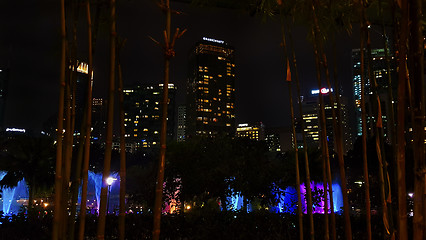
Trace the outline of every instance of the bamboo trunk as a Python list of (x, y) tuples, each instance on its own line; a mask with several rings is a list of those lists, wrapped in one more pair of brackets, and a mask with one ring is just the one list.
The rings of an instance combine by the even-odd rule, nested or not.
[[(126, 184), (126, 158), (125, 135), (125, 125), (124, 121), (125, 117), (124, 106), (123, 85), (122, 72), (120, 61), (118, 56), (118, 87), (119, 99), (120, 121), (120, 180), (119, 213), (119, 240), (125, 240), (125, 222), (126, 210), (125, 206)], [(119, 56), (119, 51), (116, 55)]]
[[(341, 117), (337, 118), (335, 110), (335, 105), (332, 92), (330, 91), (328, 95), (331, 107), (332, 117), (332, 126), (334, 130), (334, 143), (337, 149), (339, 161), (339, 166), (343, 166), (343, 172), (344, 173), (344, 166), (343, 145), (343, 141), (342, 136), (340, 133), (340, 128), (338, 127), (337, 120), (341, 120)], [(329, 187), (330, 204), (331, 214), (330, 212), (331, 218), (332, 239), (335, 240), (337, 237), (336, 228), (336, 224), (334, 210), (334, 205), (332, 185), (331, 169), (330, 165), (329, 150), (328, 145), (326, 145), (325, 152), (326, 159), (327, 179)], [(326, 74), (326, 82), (329, 89), (331, 89), (330, 77), (328, 67), (327, 58), (325, 54), (321, 43), (317, 43), (320, 44), (320, 49), (322, 57), (322, 64)], [(345, 173), (343, 175), (342, 182), (346, 182)], [(327, 137), (325, 131), (325, 136), (324, 140), (326, 141)], [(325, 121), (325, 111), (324, 113), (324, 123)]]
[(112, 148), (113, 126), (114, 114), (114, 110), (115, 78), (116, 48), (116, 17), (115, 12), (116, 8), (115, 4), (115, 0), (110, 0), (110, 19), (111, 23), (110, 28), (110, 57), (109, 90), (108, 109), (106, 137), (104, 164), (100, 204), (99, 217), (97, 232), (97, 239), (104, 239), (105, 235), (105, 226), (107, 205), (107, 201), (108, 187), (106, 182), (108, 177), (110, 176), (110, 171)]
[(294, 110), (292, 92), (291, 75), (291, 71), (287, 51), (286, 36), (285, 32), (283, 16), (281, 10), (280, 12), (281, 17), (282, 23), (281, 21), (282, 42), (283, 46), (284, 58), (286, 62), (287, 72), (286, 80), (288, 83), (289, 99), (291, 114), (292, 133), (293, 137), (293, 148), (295, 152), (295, 156), (296, 184), (296, 188), (298, 200), (297, 205), (297, 211), (299, 226), (299, 240), (303, 240), (303, 215), (301, 198), (300, 181), (299, 159), (298, 154), (298, 147), (296, 133), (295, 123)]
[(307, 212), (309, 217), (309, 221), (310, 229), (309, 227), (310, 235), (310, 239), (313, 240), (315, 239), (314, 223), (313, 218), (312, 205), (312, 193), (311, 184), (310, 171), (308, 154), (306, 138), (305, 132), (303, 131), (304, 127), (304, 123), (302, 107), (302, 102), (300, 90), (300, 86), (299, 75), (297, 69), (297, 61), (295, 52), (293, 42), (291, 31), (289, 31), (290, 47), (291, 45), (293, 60), (293, 67), (295, 72), (297, 91), (299, 112), (301, 121), (300, 123), (302, 131), (302, 135), (304, 154), (304, 159), (306, 179), (306, 183), (307, 207)]
[[(74, 9), (73, 37), (72, 46), (72, 54), (71, 60), (72, 64), (72, 68), (70, 72), (70, 78), (71, 96), (70, 115), (69, 138), (66, 153), (67, 151), (67, 159), (65, 169), (65, 177), (63, 187), (63, 200), (67, 206), (71, 196), (70, 209), (70, 215), (68, 215), (68, 209), (64, 209), (65, 216), (68, 216), (68, 221), (63, 221), (64, 227), (63, 238), (73, 240), (74, 238), (75, 215), (76, 209), (77, 196), (72, 195), (73, 191), (70, 191), (71, 173), (73, 156), (73, 150), (76, 108), (77, 74), (78, 62), (76, 58), (77, 46), (77, 35), (78, 11), (79, 7), (77, 5), (77, 10)], [(78, 172), (80, 168), (75, 169), (74, 177), (76, 177)], [(78, 150), (82, 156), (82, 148)], [(78, 193), (78, 186), (76, 191)], [(79, 158), (80, 154), (76, 157)]]
[(361, 25), (360, 50), (361, 60), (361, 110), (362, 132), (362, 140), (363, 162), (364, 185), (365, 187), (365, 203), (366, 219), (367, 239), (370, 240), (372, 239), (371, 226), (371, 212), (370, 201), (369, 182), (369, 178), (367, 156), (367, 146), (366, 142), (367, 138), (366, 114), (365, 103), (365, 77), (364, 52), (365, 28), (368, 26), (365, 26), (365, 18), (364, 1), (361, 1), (361, 13), (360, 17)]
[[(71, 121), (72, 95), (71, 91), (72, 68), (69, 72), (69, 78), (66, 82), (66, 86), (65, 90), (66, 94), (65, 99), (65, 134), (64, 139), (63, 152), (64, 160), (62, 166), (63, 177), (62, 184), (62, 191), (61, 208), (62, 214), (64, 218), (61, 223), (60, 232), (60, 239), (66, 239), (66, 237), (68, 226), (68, 195), (69, 197), (68, 187), (70, 176), (70, 167), (72, 155), (72, 142)], [(74, 65), (71, 66), (74, 67)]]
[[(295, 153), (295, 159), (296, 183), (297, 196), (298, 200), (297, 207), (297, 212), (299, 224), (299, 240), (303, 240), (303, 219), (302, 204), (301, 199), (300, 180), (300, 176), (298, 152), (298, 148), (296, 134), (294, 116), (294, 110), (292, 96), (292, 91), (291, 80), (288, 80), (288, 77), (287, 77), (289, 93), (290, 106), (291, 112), (292, 131), (293, 137), (293, 146)], [(288, 70), (289, 68), (289, 64), (287, 59)]]
[[(381, 27), (382, 29), (382, 34), (384, 42), (384, 49), (385, 53), (386, 67), (388, 79), (387, 98), (388, 102), (387, 109), (387, 118), (388, 122), (387, 126), (388, 130), (388, 137), (391, 143), (392, 149), (392, 154), (393, 162), (396, 162), (396, 140), (395, 121), (395, 117), (393, 101), (394, 101), (393, 94), (392, 79), (390, 63), (388, 38), (384, 22), (383, 9), (381, 4), (381, 0), (379, 0), (380, 16), (382, 19)], [(385, 181), (388, 177), (388, 172), (387, 167), (388, 163), (385, 156), (384, 151), (383, 152), (383, 162), (381, 163), (383, 166), (384, 183), (389, 190), (385, 196), (385, 198), (388, 216), (387, 218), (389, 222), (389, 231), (392, 237), (394, 237), (395, 231), (393, 221), (393, 213), (391, 193), (390, 181)], [(383, 125), (379, 132), (380, 137), (384, 136)], [(384, 141), (385, 140), (381, 139), (381, 145), (383, 151), (384, 149)]]
[(425, 132), (424, 128), (425, 124), (424, 77), (424, 58), (422, 22), (422, 0), (412, 0), (410, 3), (411, 37), (410, 48), (412, 60), (412, 64), (410, 73), (411, 87), (411, 106), (413, 134), (414, 177), (414, 207), (413, 230), (413, 235), (415, 240), (423, 240), (425, 237), (425, 225), (426, 217), (425, 178), (426, 171), (425, 154)]
[(60, 7), (61, 15), (60, 13), (61, 31), (61, 60), (60, 64), (59, 95), (59, 99), (58, 103), (59, 107), (58, 112), (57, 143), (56, 156), (55, 188), (54, 207), (54, 213), (52, 231), (52, 239), (57, 240), (59, 237), (59, 233), (60, 225), (62, 221), (61, 208), (62, 184), (62, 150), (63, 128), (64, 101), (65, 83), (66, 54), (66, 46), (67, 42), (66, 39), (65, 16), (65, 7), (64, 0), (60, 0)]
[[(85, 137), (86, 113), (84, 113), (83, 120), (83, 122), (80, 133), (79, 143), (77, 155), (77, 160), (75, 166), (75, 171), (73, 180), (71, 186), (71, 208), (69, 222), (69, 238), (70, 240), (74, 240), (75, 232), (75, 219), (77, 208), (78, 196), (79, 192), (78, 192), (81, 181), (81, 172), (84, 150)], [(87, 110), (87, 105), (86, 108)]]
[(408, 79), (407, 67), (406, 67), (407, 45), (406, 47), (408, 36), (408, 4), (407, 0), (401, 0), (401, 5), (402, 11), (400, 31), (398, 64), (398, 84), (397, 123), (397, 156), (398, 194), (398, 201), (399, 237), (400, 240), (404, 240), (408, 239), (407, 224), (407, 213), (405, 172), (405, 110), (406, 106), (405, 102), (406, 96), (406, 87)]
[[(336, 116), (336, 124), (333, 128), (335, 129), (335, 136), (337, 142), (340, 146), (338, 144), (337, 150), (338, 152), (339, 170), (341, 182), (342, 194), (344, 206), (345, 218), (345, 224), (351, 226), (350, 215), (347, 186), (346, 179), (344, 154), (343, 145), (343, 131), (341, 122), (342, 122), (341, 110), (342, 108), (340, 100), (340, 86), (337, 75), (337, 70), (336, 49), (335, 40), (333, 37), (333, 57), (334, 55), (333, 64), (333, 74), (335, 89), (335, 93), (337, 108), (338, 110)], [(333, 234), (337, 237), (336, 229), (333, 229)], [(328, 81), (328, 86), (330, 89), (331, 85)]]
[[(170, 61), (170, 57), (165, 53), (164, 79), (163, 84), (163, 90), (162, 111), (161, 123), (160, 140), (160, 155), (158, 165), (157, 179), (156, 183), (155, 196), (154, 214), (153, 225), (153, 240), (159, 240), (160, 236), (162, 204), (163, 190), (166, 151), (167, 123), (168, 97), (168, 90)], [(165, 43), (167, 48), (169, 48), (171, 43), (170, 41), (171, 31), (170, 32), (171, 24), (171, 16), (170, 1), (166, 0), (165, 3), (166, 18)]]
[[(320, 122), (319, 126), (320, 134), (320, 144), (322, 152), (323, 169), (322, 174), (323, 172), (324, 195), (323, 199), (324, 205), (324, 239), (329, 240), (329, 229), (328, 216), (327, 187), (327, 177), (326, 164), (328, 156), (328, 149), (326, 128), (325, 117), (324, 104), (322, 94), (319, 94), (319, 118)], [(314, 39), (313, 42), (314, 54), (316, 69), (316, 76), (317, 80), (318, 88), (321, 89), (321, 71), (319, 54), (318, 49), (317, 37), (318, 30), (313, 30), (318, 26), (314, 25), (316, 26), (312, 26), (311, 33)], [(315, 17), (315, 10), (314, 5), (312, 5), (313, 14)]]
[(86, 111), (85, 137), (86, 139), (84, 145), (84, 154), (82, 175), (83, 181), (82, 186), (82, 190), (80, 206), (80, 219), (78, 237), (79, 240), (83, 240), (84, 238), (85, 225), (87, 193), (88, 177), (89, 159), (90, 155), (91, 135), (92, 102), (92, 76), (93, 60), (92, 37), (92, 28), (90, 8), (90, 1), (88, 0), (86, 2), (86, 13), (88, 30), (88, 69), (89, 73), (88, 90), (86, 102), (87, 102)]

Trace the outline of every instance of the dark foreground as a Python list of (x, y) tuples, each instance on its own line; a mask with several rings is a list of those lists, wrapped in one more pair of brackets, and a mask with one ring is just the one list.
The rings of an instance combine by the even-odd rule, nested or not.
[[(260, 239), (264, 240), (287, 239), (287, 240), (298, 239), (298, 229), (296, 216), (289, 214), (278, 214), (265, 211), (260, 211), (251, 213), (237, 212), (207, 212), (194, 211), (180, 215), (171, 215), (163, 216), (162, 220), (161, 239), (189, 240), (230, 239)], [(45, 239), (50, 239), (52, 220), (52, 215), (39, 212), (31, 214), (21, 214), (11, 217), (2, 217), (0, 228), (0, 239), (16, 240)], [(126, 239), (151, 239), (152, 221), (152, 216), (147, 214), (129, 214), (126, 218)], [(352, 227), (354, 235), (353, 239), (365, 239), (365, 222), (363, 216), (352, 216)], [(118, 239), (118, 217), (110, 214), (107, 218), (106, 235), (106, 239)], [(372, 219), (372, 225), (373, 239), (384, 239), (381, 217), (373, 214)], [(96, 229), (97, 217), (93, 215), (89, 215), (86, 224), (86, 239), (96, 239)], [(316, 239), (323, 239), (324, 225), (324, 215), (315, 215), (315, 231)], [(337, 231), (337, 239), (344, 239), (344, 235), (343, 220), (342, 216), (336, 215)], [(308, 219), (305, 214), (304, 220), (305, 240), (308, 235)]]

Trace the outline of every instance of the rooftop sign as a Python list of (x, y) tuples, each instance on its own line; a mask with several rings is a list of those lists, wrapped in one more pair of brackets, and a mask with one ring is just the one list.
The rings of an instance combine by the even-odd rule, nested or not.
[(321, 91), (321, 94), (326, 94), (330, 92), (334, 92), (333, 91), (332, 87), (331, 89), (325, 88), (321, 88), (320, 90), (318, 89), (311, 90), (311, 94), (314, 95), (319, 94)]
[(203, 40), (217, 43), (224, 44), (224, 41), (222, 40), (218, 40), (210, 38), (204, 37), (203, 36)]
[(27, 131), (25, 129), (11, 128), (6, 128), (6, 132), (20, 132), (24, 133)]

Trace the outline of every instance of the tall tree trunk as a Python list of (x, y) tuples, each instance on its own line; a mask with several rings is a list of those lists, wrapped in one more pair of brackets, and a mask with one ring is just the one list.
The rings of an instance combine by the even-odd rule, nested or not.
[[(70, 175), (70, 166), (72, 154), (72, 144), (71, 121), (71, 97), (72, 99), (71, 92), (71, 80), (72, 76), (71, 75), (66, 84), (65, 109), (65, 132), (64, 141), (63, 152), (64, 159), (62, 167), (63, 176), (62, 187), (62, 197), (61, 201), (62, 213), (64, 217), (64, 221), (61, 224), (61, 238), (66, 240), (66, 235), (68, 223), (68, 195), (69, 197), (68, 187)], [(70, 70), (70, 76), (72, 71)]]
[[(340, 86), (337, 75), (337, 59), (336, 55), (337, 55), (336, 51), (335, 38), (333, 38), (333, 75), (335, 88), (334, 90), (336, 99), (337, 109), (336, 120), (336, 124), (333, 128), (335, 129), (335, 136), (336, 140), (339, 145), (337, 145), (340, 178), (344, 208), (345, 225), (351, 227), (350, 215), (347, 186), (346, 179), (344, 154), (343, 145), (343, 136), (342, 121), (341, 110), (342, 108), (340, 98)], [(336, 227), (332, 230), (335, 237), (337, 237)], [(328, 81), (328, 87), (331, 88), (331, 85)]]
[(425, 238), (426, 205), (425, 178), (426, 171), (425, 148), (425, 128), (425, 105), (424, 96), (425, 92), (424, 85), (424, 58), (423, 45), (424, 41), (423, 37), (422, 16), (422, 0), (412, 0), (410, 3), (411, 10), (410, 14), (411, 30), (410, 55), (413, 59), (410, 74), (411, 78), (411, 109), (412, 113), (413, 141), (414, 169), (414, 207), (413, 230), (413, 235), (415, 240), (420, 240)]
[(303, 214), (301, 198), (300, 181), (299, 159), (298, 154), (298, 148), (296, 132), (294, 110), (292, 93), (291, 72), (287, 50), (286, 37), (284, 25), (284, 17), (281, 10), (280, 11), (282, 39), (284, 58), (286, 63), (287, 71), (286, 81), (288, 82), (289, 99), (291, 114), (292, 133), (293, 139), (293, 147), (295, 154), (296, 181), (296, 188), (298, 201), (297, 204), (297, 211), (299, 226), (299, 240), (303, 240)]
[[(328, 150), (327, 137), (325, 117), (324, 104), (323, 97), (321, 93), (319, 95), (319, 117), (320, 142), (321, 150), (322, 150), (323, 172), (324, 196), (324, 239), (329, 239), (329, 229), (328, 216), (327, 183), (327, 179), (326, 162), (328, 157)], [(319, 53), (317, 36), (318, 30), (315, 30), (317, 26), (315, 23), (315, 26), (312, 26), (311, 33), (313, 37), (313, 44), (314, 54), (316, 69), (316, 76), (317, 80), (318, 88), (321, 89), (321, 70)], [(312, 5), (313, 14), (315, 17), (315, 8), (313, 4)]]
[[(326, 160), (326, 154), (327, 154), (324, 146), (327, 146), (326, 139), (326, 135), (324, 140), (324, 129), (320, 129), (321, 143), (321, 149), (322, 155), (321, 153), (322, 163), (322, 174), (323, 180), (322, 178), (323, 184), (323, 190), (324, 188), (323, 195), (323, 205), (324, 215), (323, 213), (324, 221), (324, 239), (327, 240), (330, 238), (329, 235), (329, 228), (330, 228), (329, 224), (328, 203), (328, 199), (327, 192), (328, 194), (327, 187), (327, 174), (326, 165), (327, 167)], [(320, 120), (322, 123), (322, 113), (320, 113), (320, 116), (321, 120)], [(322, 98), (322, 96), (319, 97)]]
[(85, 111), (86, 111), (85, 137), (86, 139), (84, 145), (84, 155), (82, 175), (83, 181), (82, 186), (82, 190), (80, 206), (80, 218), (78, 238), (79, 240), (83, 240), (84, 238), (85, 223), (87, 199), (88, 172), (89, 164), (90, 150), (91, 140), (91, 129), (92, 107), (92, 78), (93, 60), (92, 37), (92, 28), (90, 6), (90, 0), (86, 0), (86, 12), (88, 31), (87, 29), (88, 37), (88, 66), (89, 76), (87, 97), (86, 101), (87, 103)]
[(65, 15), (65, 7), (64, 0), (60, 0), (60, 7), (61, 15), (60, 13), (61, 33), (61, 60), (60, 64), (59, 95), (59, 99), (58, 103), (59, 107), (58, 112), (57, 137), (56, 161), (55, 182), (54, 212), (54, 216), (52, 230), (52, 239), (57, 240), (59, 237), (59, 231), (62, 220), (61, 209), (62, 183), (62, 150), (63, 128), (64, 106), (65, 84), (66, 55), (66, 47), (67, 43), (66, 38)]
[[(86, 138), (85, 139), (86, 121), (86, 113), (85, 111), (82, 122), (83, 121), (80, 133), (78, 150), (77, 155), (77, 160), (75, 166), (75, 171), (73, 180), (71, 186), (71, 212), (69, 220), (69, 238), (70, 240), (74, 240), (75, 232), (75, 219), (77, 208), (78, 196), (79, 192), (79, 188), (81, 181), (81, 172), (84, 150), (84, 146)], [(84, 109), (87, 109), (87, 105), (86, 108)], [(91, 103), (86, 103), (89, 104)]]
[(110, 3), (110, 62), (109, 91), (107, 124), (105, 149), (104, 164), (100, 204), (99, 214), (99, 218), (97, 232), (97, 239), (104, 239), (105, 230), (105, 226), (107, 203), (108, 186), (106, 182), (108, 177), (110, 176), (110, 171), (112, 148), (113, 125), (114, 115), (114, 111), (115, 77), (115, 67), (116, 59), (115, 55), (116, 51), (116, 16), (115, 14), (116, 6), (115, 0), (111, 0)]
[[(371, 118), (370, 122), (374, 123), (374, 119), (377, 119), (373, 127), (374, 134), (376, 142), (376, 150), (379, 166), (379, 174), (380, 192), (382, 213), (382, 217), (384, 228), (384, 234), (388, 237), (392, 234), (390, 229), (389, 222), (385, 188), (384, 167), (383, 163), (385, 158), (383, 139), (382, 117), (381, 104), (378, 90), (378, 86), (372, 64), (373, 60), (371, 52), (371, 35), (368, 27), (364, 28), (367, 38), (368, 69), (368, 73), (370, 84), (371, 91), (374, 94), (370, 94), (370, 100), (371, 110), (374, 114), (370, 116), (376, 116), (376, 118)], [(368, 25), (367, 24), (367, 19), (364, 18), (364, 26)]]
[[(291, 114), (292, 129), (293, 139), (293, 147), (295, 154), (295, 159), (296, 183), (297, 196), (298, 200), (297, 207), (297, 211), (299, 227), (299, 240), (303, 240), (303, 215), (301, 198), (300, 181), (300, 173), (299, 166), (298, 149), (296, 132), (295, 128), (294, 111), (292, 95), (292, 90), (291, 77), (289, 80), (289, 76), (287, 76), (289, 95)], [(291, 75), (288, 59), (287, 62), (287, 66), (288, 70), (287, 71), (287, 75)]]
[[(118, 58), (118, 87), (119, 99), (120, 121), (120, 180), (119, 213), (119, 240), (125, 240), (125, 224), (126, 208), (125, 202), (126, 188), (126, 157), (125, 134), (125, 125), (124, 121), (125, 117), (124, 108), (123, 83), (122, 72), (119, 56)], [(120, 49), (119, 47), (117, 54), (118, 57)]]
[(367, 239), (372, 240), (371, 225), (371, 210), (370, 203), (369, 180), (368, 168), (367, 155), (367, 146), (366, 142), (367, 138), (366, 114), (365, 103), (365, 73), (364, 75), (365, 69), (364, 46), (365, 36), (365, 32), (367, 27), (365, 24), (365, 18), (364, 1), (362, 0), (360, 3), (361, 11), (360, 15), (361, 27), (360, 48), (361, 62), (361, 111), (362, 133), (362, 140), (363, 162), (364, 185), (365, 187), (365, 205), (366, 217)]
[[(335, 108), (336, 110), (335, 104), (331, 90), (328, 95), (331, 108), (332, 116), (332, 125), (334, 132), (334, 143), (338, 153), (339, 162), (339, 166), (343, 166), (343, 173), (344, 171), (343, 141), (342, 136), (340, 133), (340, 129), (337, 123), (338, 120), (341, 120), (341, 118), (337, 118)], [(330, 206), (331, 212), (330, 211), (331, 219), (332, 239), (335, 240), (337, 235), (336, 230), (336, 224), (334, 210), (334, 205), (332, 183), (331, 169), (330, 165), (329, 150), (327, 142), (326, 143), (325, 153), (326, 159), (326, 168), (327, 172), (326, 172), (329, 189), (330, 202)], [(332, 89), (331, 87), (330, 76), (328, 67), (327, 58), (323, 48), (323, 44), (319, 41), (318, 43), (322, 58), (322, 64), (325, 71), (326, 81), (328, 88)], [(327, 141), (327, 135), (325, 131), (324, 141)], [(343, 178), (341, 183), (345, 182), (345, 184), (347, 179)], [(324, 113), (324, 123), (325, 121), (325, 111)], [(345, 177), (345, 174), (342, 175)]]
[[(336, 237), (335, 226), (335, 217), (333, 209), (334, 204), (332, 197), (332, 189), (331, 172), (329, 155), (329, 151), (327, 139), (327, 134), (325, 112), (324, 100), (322, 94), (319, 94), (320, 116), (321, 146), (322, 150), (323, 166), (324, 197), (324, 209), (325, 231), (325, 239), (329, 239), (329, 234), (328, 211), (327, 189), (329, 188), (330, 195), (331, 215), (331, 220), (333, 235), (333, 239), (337, 238)], [(316, 3), (312, 2), (312, 13), (314, 21), (314, 25), (312, 27), (313, 44), (315, 57), (315, 62), (317, 70), (317, 74), (318, 88), (321, 89), (322, 88), (321, 77), (321, 64), (323, 65), (326, 75), (326, 80), (329, 87), (331, 89), (329, 72), (327, 63), (327, 59), (324, 52), (323, 48), (323, 44), (319, 37), (321, 33), (315, 8), (315, 4), (318, 5), (317, 1)], [(329, 95), (332, 114), (333, 120), (333, 128), (337, 131), (336, 121), (336, 117), (334, 109), (334, 103), (331, 91), (330, 91)], [(340, 139), (335, 138), (335, 143)], [(350, 224), (349, 222), (349, 230), (350, 228)], [(339, 143), (336, 144), (339, 146)]]
[[(158, 165), (157, 179), (155, 193), (154, 217), (153, 222), (153, 240), (159, 240), (160, 235), (162, 204), (163, 186), (164, 180), (165, 158), (166, 153), (167, 121), (168, 99), (169, 67), (170, 69), (170, 58), (166, 53), (165, 56), (164, 76), (163, 87), (162, 113), (161, 121), (160, 142), (161, 149), (160, 150), (160, 155)], [(166, 18), (165, 42), (167, 49), (170, 45), (171, 33), (170, 29), (171, 27), (171, 13), (170, 4), (169, 0), (167, 0), (163, 3), (165, 3)]]
[(375, 129), (376, 148), (377, 156), (379, 164), (379, 172), (380, 192), (382, 212), (382, 218), (384, 227), (384, 231), (387, 237), (392, 234), (389, 224), (389, 218), (388, 214), (387, 201), (385, 189), (384, 167), (383, 163), (384, 161), (383, 155), (384, 155), (383, 147), (382, 142), (383, 141), (382, 134), (383, 133), (382, 128), (382, 117), (380, 100), (379, 96), (376, 96), (378, 109), (377, 114), (377, 121)]
[[(340, 114), (338, 120), (335, 111), (335, 106), (332, 92), (330, 89), (329, 95), (329, 99), (331, 107), (332, 117), (332, 124), (334, 131), (334, 143), (337, 149), (339, 164), (339, 168), (341, 179), (344, 208), (345, 228), (346, 239), (352, 239), (352, 232), (350, 219), (349, 204), (347, 195), (346, 178), (343, 151), (343, 141), (340, 122), (336, 122), (341, 120)], [(334, 210), (332, 183), (331, 171), (329, 153), (328, 145), (324, 105), (322, 94), (319, 94), (321, 114), (321, 126), (324, 130), (322, 135), (324, 146), (323, 146), (325, 157), (325, 165), (327, 172), (330, 198), (332, 238), (335, 239), (337, 238), (335, 217)], [(321, 33), (315, 9), (315, 5), (313, 1), (312, 5), (312, 9), (314, 21), (314, 28), (311, 30), (314, 37), (314, 49), (316, 56), (317, 68), (320, 68), (320, 64), (321, 62), (325, 71), (327, 87), (331, 89), (330, 77), (326, 55), (323, 48), (323, 44), (319, 37)], [(321, 74), (317, 72), (318, 83), (318, 87), (321, 88)], [(315, 1), (317, 7), (319, 2)]]
[(402, 14), (400, 24), (399, 54), (398, 59), (398, 86), (397, 121), (397, 156), (398, 194), (398, 206), (399, 232), (398, 230), (400, 240), (404, 240), (408, 239), (407, 224), (406, 188), (405, 175), (405, 110), (406, 106), (405, 102), (406, 96), (406, 88), (408, 77), (406, 62), (407, 50), (408, 28), (408, 0), (401, 0), (401, 6)]
[[(67, 161), (66, 172), (66, 177), (68, 177), (68, 183), (63, 185), (66, 190), (68, 197), (65, 198), (65, 194), (63, 195), (64, 201), (68, 202), (71, 196), (70, 208), (71, 212), (68, 218), (68, 222), (67, 228), (70, 229), (64, 232), (65, 240), (67, 235), (69, 240), (74, 240), (75, 215), (76, 209), (77, 196), (72, 194), (74, 193), (72, 187), (70, 192), (69, 185), (71, 177), (72, 159), (74, 136), (76, 109), (76, 102), (77, 80), (77, 70), (79, 63), (76, 58), (77, 46), (77, 29), (79, 6), (77, 6), (77, 10), (75, 10), (73, 29), (72, 54), (71, 60), (73, 64), (73, 67), (71, 73), (71, 107), (69, 144), (67, 152), (69, 151), (69, 157), (70, 161)], [(77, 157), (79, 162), (82, 158), (83, 152), (82, 144), (80, 144)], [(81, 167), (75, 167), (74, 178), (80, 175)], [(74, 182), (71, 186), (77, 189), (74, 191), (78, 194), (78, 188), (79, 182), (76, 187)], [(81, 130), (80, 138), (83, 135)], [(78, 166), (78, 161), (75, 165)], [(82, 122), (82, 127), (84, 124)], [(64, 224), (67, 224), (65, 221)]]
[[(388, 139), (390, 140), (392, 147), (392, 153), (391, 155), (394, 161), (392, 162), (396, 162), (396, 141), (395, 120), (393, 91), (391, 69), (390, 59), (389, 52), (390, 54), (388, 38), (384, 22), (383, 8), (382, 4), (382, 0), (379, 0), (379, 9), (380, 17), (382, 20), (381, 26), (382, 30), (382, 35), (384, 43), (384, 47), (386, 64), (387, 78), (388, 82), (387, 93), (387, 99), (388, 103), (386, 107), (387, 107), (387, 117)], [(387, 180), (388, 176), (388, 172), (387, 167), (388, 163), (385, 156), (385, 152), (383, 151), (382, 162), (383, 167), (384, 183), (389, 190), (386, 194), (385, 190), (385, 202), (388, 214), (387, 218), (389, 223), (389, 231), (392, 237), (394, 237), (395, 231), (393, 221), (393, 213), (390, 182)], [(383, 125), (379, 132), (381, 138), (384, 136)], [(381, 144), (382, 150), (384, 150), (384, 141), (385, 140), (381, 139)]]
[(304, 155), (304, 159), (306, 179), (305, 185), (306, 185), (307, 208), (307, 212), (309, 217), (309, 223), (310, 227), (309, 229), (310, 235), (310, 239), (313, 240), (315, 239), (314, 223), (313, 219), (312, 202), (312, 193), (311, 184), (310, 171), (307, 145), (305, 132), (303, 131), (304, 127), (304, 123), (302, 107), (302, 100), (301, 96), (299, 76), (297, 68), (297, 62), (291, 31), (288, 31), (289, 35), (290, 42), (290, 46), (292, 51), (293, 63), (293, 67), (295, 72), (297, 91), (298, 99), (298, 103), (300, 118), (300, 123), (302, 131), (302, 135)]

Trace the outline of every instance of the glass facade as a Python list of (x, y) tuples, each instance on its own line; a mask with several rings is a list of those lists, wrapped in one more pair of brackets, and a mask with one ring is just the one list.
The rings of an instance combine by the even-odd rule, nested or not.
[(190, 53), (188, 82), (187, 87), (187, 123), (186, 132), (187, 136), (214, 136), (220, 134), (235, 136), (235, 74), (234, 49), (222, 41), (209, 38), (204, 38), (205, 40), (198, 42)]

